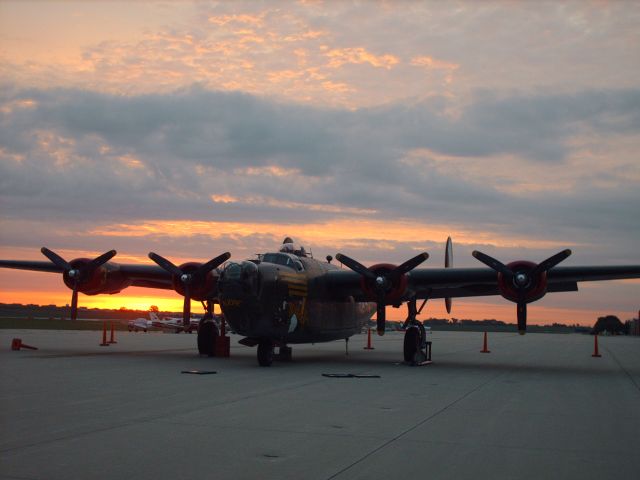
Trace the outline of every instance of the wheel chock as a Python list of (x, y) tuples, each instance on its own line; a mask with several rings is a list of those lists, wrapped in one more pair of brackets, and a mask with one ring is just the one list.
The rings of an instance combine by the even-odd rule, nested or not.
[(38, 348), (30, 345), (24, 344), (20, 338), (14, 338), (12, 341), (11, 345), (11, 349), (15, 351), (17, 351), (21, 349), (21, 348), (33, 350), (38, 350)]

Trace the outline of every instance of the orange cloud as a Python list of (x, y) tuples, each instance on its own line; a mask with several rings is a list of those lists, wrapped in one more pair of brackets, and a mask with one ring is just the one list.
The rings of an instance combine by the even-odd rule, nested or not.
[(458, 64), (452, 63), (435, 59), (433, 57), (425, 56), (418, 57), (414, 57), (410, 63), (413, 66), (419, 66), (426, 67), (430, 69), (441, 70), (457, 70), (461, 66)]
[[(476, 244), (480, 243), (502, 247), (510, 247), (517, 246), (525, 248), (557, 247), (555, 242), (526, 238), (504, 238), (492, 230), (482, 231), (444, 225), (421, 225), (412, 220), (381, 220), (361, 218), (345, 218), (330, 221), (291, 225), (280, 223), (213, 222), (186, 220), (162, 221), (152, 220), (129, 224), (124, 223), (105, 225), (92, 230), (87, 234), (114, 237), (142, 237), (159, 235), (173, 237), (187, 237), (205, 234), (214, 239), (232, 234), (241, 238), (256, 235), (271, 236), (275, 238), (281, 237), (285, 229), (297, 238), (313, 239), (315, 246), (324, 246), (332, 248), (348, 248), (370, 247), (374, 244), (376, 248), (387, 250), (393, 247), (394, 242), (389, 239), (412, 239), (425, 242), (443, 242), (450, 234), (458, 244)], [(349, 215), (372, 215), (373, 211), (326, 205), (303, 204), (294, 202), (284, 202), (266, 198), (251, 198), (242, 200), (248, 204), (263, 204), (267, 203), (280, 207), (296, 209), (304, 209)]]
[(234, 203), (238, 202), (238, 198), (228, 195), (211, 195), (211, 197), (210, 197), (214, 203)]
[(330, 60), (328, 66), (332, 68), (338, 68), (346, 64), (363, 64), (367, 63), (375, 67), (389, 69), (400, 62), (396, 57), (389, 54), (377, 56), (368, 52), (364, 47), (356, 47), (354, 48), (334, 49), (324, 53)]
[(235, 24), (241, 24), (258, 26), (262, 26), (264, 23), (264, 14), (259, 15), (241, 14), (235, 14), (231, 15), (210, 16), (207, 21), (213, 24), (222, 26), (230, 23)]

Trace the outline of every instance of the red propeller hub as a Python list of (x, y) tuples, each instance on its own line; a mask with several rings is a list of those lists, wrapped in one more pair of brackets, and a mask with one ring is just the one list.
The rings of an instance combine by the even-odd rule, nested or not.
[[(210, 271), (205, 276), (203, 281), (198, 281), (192, 282), (189, 286), (190, 297), (195, 300), (200, 301), (206, 300), (215, 289), (217, 282), (217, 277)], [(179, 268), (183, 273), (183, 275), (192, 275), (204, 264), (197, 262), (187, 262), (179, 266)], [(173, 274), (172, 279), (172, 285), (175, 291), (184, 296), (185, 294), (185, 285), (179, 276)]]
[[(406, 274), (402, 274), (395, 279), (392, 284), (387, 286), (385, 297), (389, 304), (400, 303), (402, 298), (408, 287), (408, 279)], [(397, 266), (392, 264), (379, 263), (368, 268), (378, 277), (388, 277), (390, 272), (394, 270)], [(376, 289), (376, 285), (362, 276), (361, 281), (361, 288), (371, 299), (375, 300), (378, 294)]]
[(73, 289), (74, 283), (78, 280), (78, 291), (87, 294), (92, 294), (103, 290), (107, 282), (107, 269), (102, 266), (92, 269), (88, 268), (92, 260), (87, 258), (80, 258), (69, 261), (69, 265), (73, 268), (63, 273), (63, 281), (68, 288)]
[(498, 271), (498, 286), (503, 297), (513, 302), (519, 302), (519, 287), (524, 288), (525, 294), (524, 300), (528, 303), (538, 300), (546, 294), (547, 284), (547, 275), (545, 271), (532, 275), (533, 271), (537, 266), (537, 264), (529, 261), (515, 261), (506, 265), (515, 274), (510, 278)]

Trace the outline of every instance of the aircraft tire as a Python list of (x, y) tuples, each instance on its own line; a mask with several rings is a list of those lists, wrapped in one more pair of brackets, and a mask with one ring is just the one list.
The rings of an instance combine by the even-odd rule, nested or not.
[(403, 350), (404, 354), (404, 361), (408, 363), (414, 363), (416, 354), (419, 350), (420, 338), (420, 334), (418, 328), (410, 328), (406, 330), (404, 338), (404, 346)]
[(218, 331), (214, 322), (205, 322), (200, 324), (200, 328), (198, 329), (197, 340), (198, 350), (200, 355), (206, 355), (210, 357), (215, 356), (215, 346), (218, 335)]
[(271, 366), (273, 362), (274, 352), (274, 347), (273, 343), (269, 340), (262, 340), (258, 345), (257, 354), (258, 362), (260, 366), (265, 367)]

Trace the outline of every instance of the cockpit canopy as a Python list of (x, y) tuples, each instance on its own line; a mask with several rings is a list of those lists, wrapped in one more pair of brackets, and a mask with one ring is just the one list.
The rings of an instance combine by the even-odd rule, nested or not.
[(272, 263), (286, 266), (292, 268), (297, 271), (300, 272), (304, 270), (302, 263), (295, 255), (287, 253), (266, 253), (261, 256), (261, 262)]
[(287, 253), (295, 255), (299, 257), (307, 257), (307, 252), (303, 246), (296, 245), (290, 237), (286, 237), (284, 240), (282, 245), (279, 251), (283, 253)]

